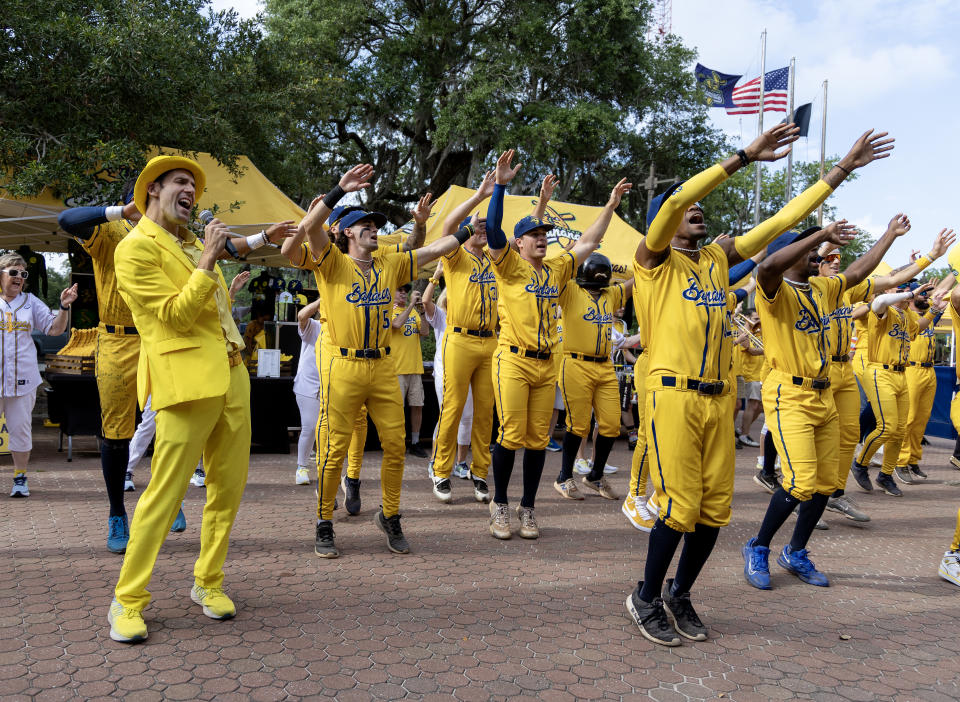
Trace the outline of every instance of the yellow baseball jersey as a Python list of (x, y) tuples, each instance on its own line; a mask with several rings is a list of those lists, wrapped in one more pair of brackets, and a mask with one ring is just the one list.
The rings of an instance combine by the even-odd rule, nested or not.
[[(856, 353), (865, 353), (868, 345), (869, 333), (867, 316), (864, 316), (853, 321), (853, 329), (856, 337), (855, 350)], [(861, 305), (854, 304), (854, 309)], [(866, 304), (866, 299), (863, 304)], [(870, 313), (868, 310), (868, 317)]]
[(796, 376), (810, 378), (824, 378), (827, 374), (829, 359), (828, 351), (831, 314), (837, 304), (841, 304), (846, 282), (845, 275), (826, 277), (810, 277), (809, 282), (810, 290), (802, 290), (783, 281), (773, 298), (768, 298), (759, 285), (755, 302), (763, 325), (765, 356), (772, 369)]
[(732, 346), (728, 318), (728, 261), (725, 253), (717, 244), (710, 244), (700, 249), (699, 261), (695, 262), (683, 254), (669, 249), (666, 259), (655, 268), (646, 269), (634, 260), (635, 288), (633, 294), (640, 333), (647, 344), (644, 351), (649, 355), (649, 376), (675, 375), (712, 380), (726, 380), (732, 363)]
[(624, 305), (624, 289), (622, 283), (615, 283), (603, 290), (596, 299), (589, 292), (573, 281), (566, 284), (561, 292), (560, 301), (566, 328), (563, 353), (576, 353), (599, 357), (609, 357), (611, 352), (611, 339), (614, 318), (612, 313)]
[(393, 292), (397, 287), (411, 282), (417, 271), (417, 255), (415, 251), (374, 256), (371, 268), (366, 276), (352, 259), (330, 242), (320, 254), (314, 273), (319, 292), (326, 303), (323, 345), (352, 349), (372, 349), (390, 346), (393, 302)]
[(106, 324), (118, 326), (134, 326), (132, 313), (118, 292), (114, 264), (114, 253), (117, 245), (135, 225), (131, 222), (123, 219), (101, 224), (95, 227), (92, 236), (85, 240), (76, 239), (93, 259), (94, 272), (100, 322)]
[(907, 363), (909, 359), (911, 337), (916, 336), (918, 329), (916, 315), (912, 318), (906, 313), (910, 310), (901, 310), (892, 304), (887, 309), (883, 318), (878, 317), (872, 310), (867, 315), (868, 327), (867, 362), (891, 365), (902, 365)]
[[(917, 325), (918, 330), (915, 337), (913, 337), (910, 344), (909, 361), (915, 363), (933, 363), (936, 347), (934, 326), (932, 323), (922, 330)], [(918, 323), (919, 315), (911, 310), (908, 310), (913, 316)]]
[(491, 260), (498, 288), (498, 309), (501, 327), (499, 341), (501, 346), (514, 346), (532, 351), (555, 352), (560, 339), (558, 325), (560, 317), (559, 306), (560, 292), (574, 274), (577, 262), (572, 252), (566, 251), (556, 256), (542, 261), (540, 271), (524, 259), (512, 247), (507, 246), (502, 251), (498, 260)]
[(478, 256), (461, 247), (444, 257), (443, 274), (447, 283), (447, 326), (484, 331), (495, 331), (499, 319), (498, 308), (498, 291), (495, 274), (491, 267), (490, 258), (485, 252)]
[[(416, 309), (412, 309), (401, 328), (392, 330), (391, 355), (393, 356), (397, 374), (422, 374), (424, 371), (422, 359), (421, 338), (420, 331), (424, 322)], [(404, 309), (394, 306), (391, 320), (400, 316)]]
[(764, 355), (751, 355), (745, 347), (740, 346), (736, 355), (739, 356), (740, 370), (740, 374), (746, 382), (762, 382), (764, 375), (763, 371), (764, 363)]
[(828, 352), (830, 356), (841, 356), (851, 354), (851, 347), (854, 330), (852, 315), (854, 305), (863, 302), (874, 294), (873, 279), (865, 279), (855, 286), (843, 292), (830, 316), (830, 328), (827, 336), (828, 344)]

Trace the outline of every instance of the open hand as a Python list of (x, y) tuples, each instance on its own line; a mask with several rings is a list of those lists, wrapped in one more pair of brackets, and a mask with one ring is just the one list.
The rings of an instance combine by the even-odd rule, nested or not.
[(548, 201), (552, 199), (554, 191), (559, 182), (559, 178), (552, 174), (547, 174), (543, 180), (540, 192), (540, 199), (544, 201)]
[(292, 236), (297, 233), (297, 227), (292, 220), (287, 220), (272, 225), (265, 230), (268, 240), (272, 243), (277, 243)]
[(374, 172), (373, 166), (369, 164), (360, 164), (347, 171), (342, 177), (339, 182), (339, 186), (346, 192), (355, 192), (370, 187), (370, 180)]
[(764, 132), (744, 150), (751, 161), (776, 161), (786, 156), (791, 150), (790, 144), (799, 138), (799, 128), (794, 123), (788, 124), (779, 124)]
[(485, 173), (482, 181), (477, 190), (477, 194), (481, 196), (481, 199), (486, 199), (492, 195), (495, 184), (495, 172), (491, 170)]
[(78, 284), (75, 284), (63, 290), (60, 296), (60, 304), (65, 307), (69, 307), (78, 297)]
[(414, 221), (419, 224), (425, 224), (429, 218), (431, 210), (436, 202), (432, 197), (432, 193), (428, 192), (420, 198), (416, 206), (411, 211)]
[(514, 179), (522, 164), (518, 163), (515, 167), (510, 165), (515, 154), (515, 149), (508, 149), (501, 154), (497, 161), (495, 172), (495, 180), (497, 185), (507, 185)]
[(956, 240), (956, 236), (953, 229), (949, 229), (943, 228), (935, 239), (934, 244), (931, 249), (930, 258), (935, 259), (941, 257), (950, 247)]
[(862, 167), (875, 160), (886, 158), (890, 155), (889, 153), (894, 147), (895, 138), (886, 138), (889, 132), (881, 132), (875, 133), (872, 128), (858, 138), (849, 152), (842, 160), (843, 166), (849, 170)]
[(825, 240), (839, 247), (844, 246), (854, 240), (856, 236), (856, 227), (843, 219), (829, 224), (823, 230), (826, 235)]
[(247, 283), (251, 276), (250, 271), (241, 271), (231, 282), (229, 286), (229, 294), (231, 298), (234, 298), (239, 291)]
[(626, 178), (623, 178), (615, 185), (611, 193), (608, 205), (612, 205), (613, 208), (618, 207), (623, 196), (631, 191), (633, 184), (626, 181)]

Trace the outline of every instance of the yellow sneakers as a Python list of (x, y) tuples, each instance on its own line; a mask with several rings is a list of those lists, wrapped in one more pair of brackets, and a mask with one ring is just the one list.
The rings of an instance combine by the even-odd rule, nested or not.
[(637, 502), (636, 498), (632, 495), (628, 495), (625, 499), (621, 509), (623, 513), (634, 527), (639, 530), (646, 532), (650, 532), (655, 522), (655, 517), (647, 510), (645, 501)]
[(147, 629), (140, 610), (124, 608), (115, 598), (110, 605), (108, 616), (108, 621), (111, 627), (110, 632), (110, 638), (115, 641), (129, 643), (134, 643), (146, 640), (147, 636)]
[(204, 615), (215, 620), (222, 620), (234, 617), (236, 613), (236, 609), (234, 603), (223, 592), (221, 588), (213, 588), (207, 589), (195, 584), (191, 591), (191, 598), (193, 602), (202, 606)]

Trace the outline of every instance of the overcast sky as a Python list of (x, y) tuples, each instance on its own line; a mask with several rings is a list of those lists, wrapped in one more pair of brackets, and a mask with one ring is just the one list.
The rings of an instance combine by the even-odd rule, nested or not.
[[(891, 216), (902, 210), (910, 216), (914, 230), (895, 245), (885, 259), (892, 265), (904, 263), (912, 247), (927, 252), (935, 234), (943, 227), (960, 226), (952, 207), (954, 180), (951, 164), (957, 159), (957, 137), (952, 129), (960, 100), (949, 81), (957, 69), (957, 37), (960, 33), (960, 10), (950, 0), (867, 0), (787, 2), (768, 0), (679, 0), (673, 2), (672, 31), (698, 51), (700, 63), (716, 71), (744, 75), (743, 82), (760, 74), (760, 33), (767, 28), (767, 71), (788, 65), (791, 56), (796, 58), (796, 105), (814, 102), (810, 137), (795, 144), (795, 159), (819, 160), (822, 80), (829, 80), (826, 148), (828, 155), (842, 155), (865, 129), (875, 128), (889, 131), (898, 141), (892, 157), (863, 169), (857, 182), (844, 185), (832, 198), (841, 215), (879, 237)], [(710, 111), (715, 125), (746, 144), (756, 135), (756, 116), (728, 116), (719, 108)], [(234, 8), (243, 16), (250, 17), (261, 8), (257, 0), (213, 0), (214, 9)], [(783, 118), (781, 113), (767, 112), (768, 125)]]

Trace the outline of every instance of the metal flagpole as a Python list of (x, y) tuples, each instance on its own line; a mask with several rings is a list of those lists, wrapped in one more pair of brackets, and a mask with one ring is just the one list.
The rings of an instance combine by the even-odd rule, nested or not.
[[(823, 106), (821, 132), (820, 177), (821, 181), (823, 179), (825, 163), (825, 144), (827, 117), (828, 80), (823, 80)], [(822, 226), (823, 220), (823, 207), (822, 203), (818, 210), (817, 216), (818, 226)]]
[[(789, 76), (788, 80), (789, 86), (789, 97), (788, 114), (786, 120), (788, 124), (792, 122), (794, 118), (794, 95), (795, 73), (795, 58), (791, 58), (789, 68)], [(785, 198), (785, 202), (789, 202), (792, 198), (792, 174), (793, 154), (792, 150), (787, 156)]]
[[(758, 137), (763, 131), (765, 72), (766, 29), (764, 29), (761, 36), (761, 56), (759, 85), (760, 89), (759, 96), (758, 123)], [(760, 219), (760, 201), (762, 166), (762, 162), (758, 161), (756, 166), (754, 226), (758, 226)]]

